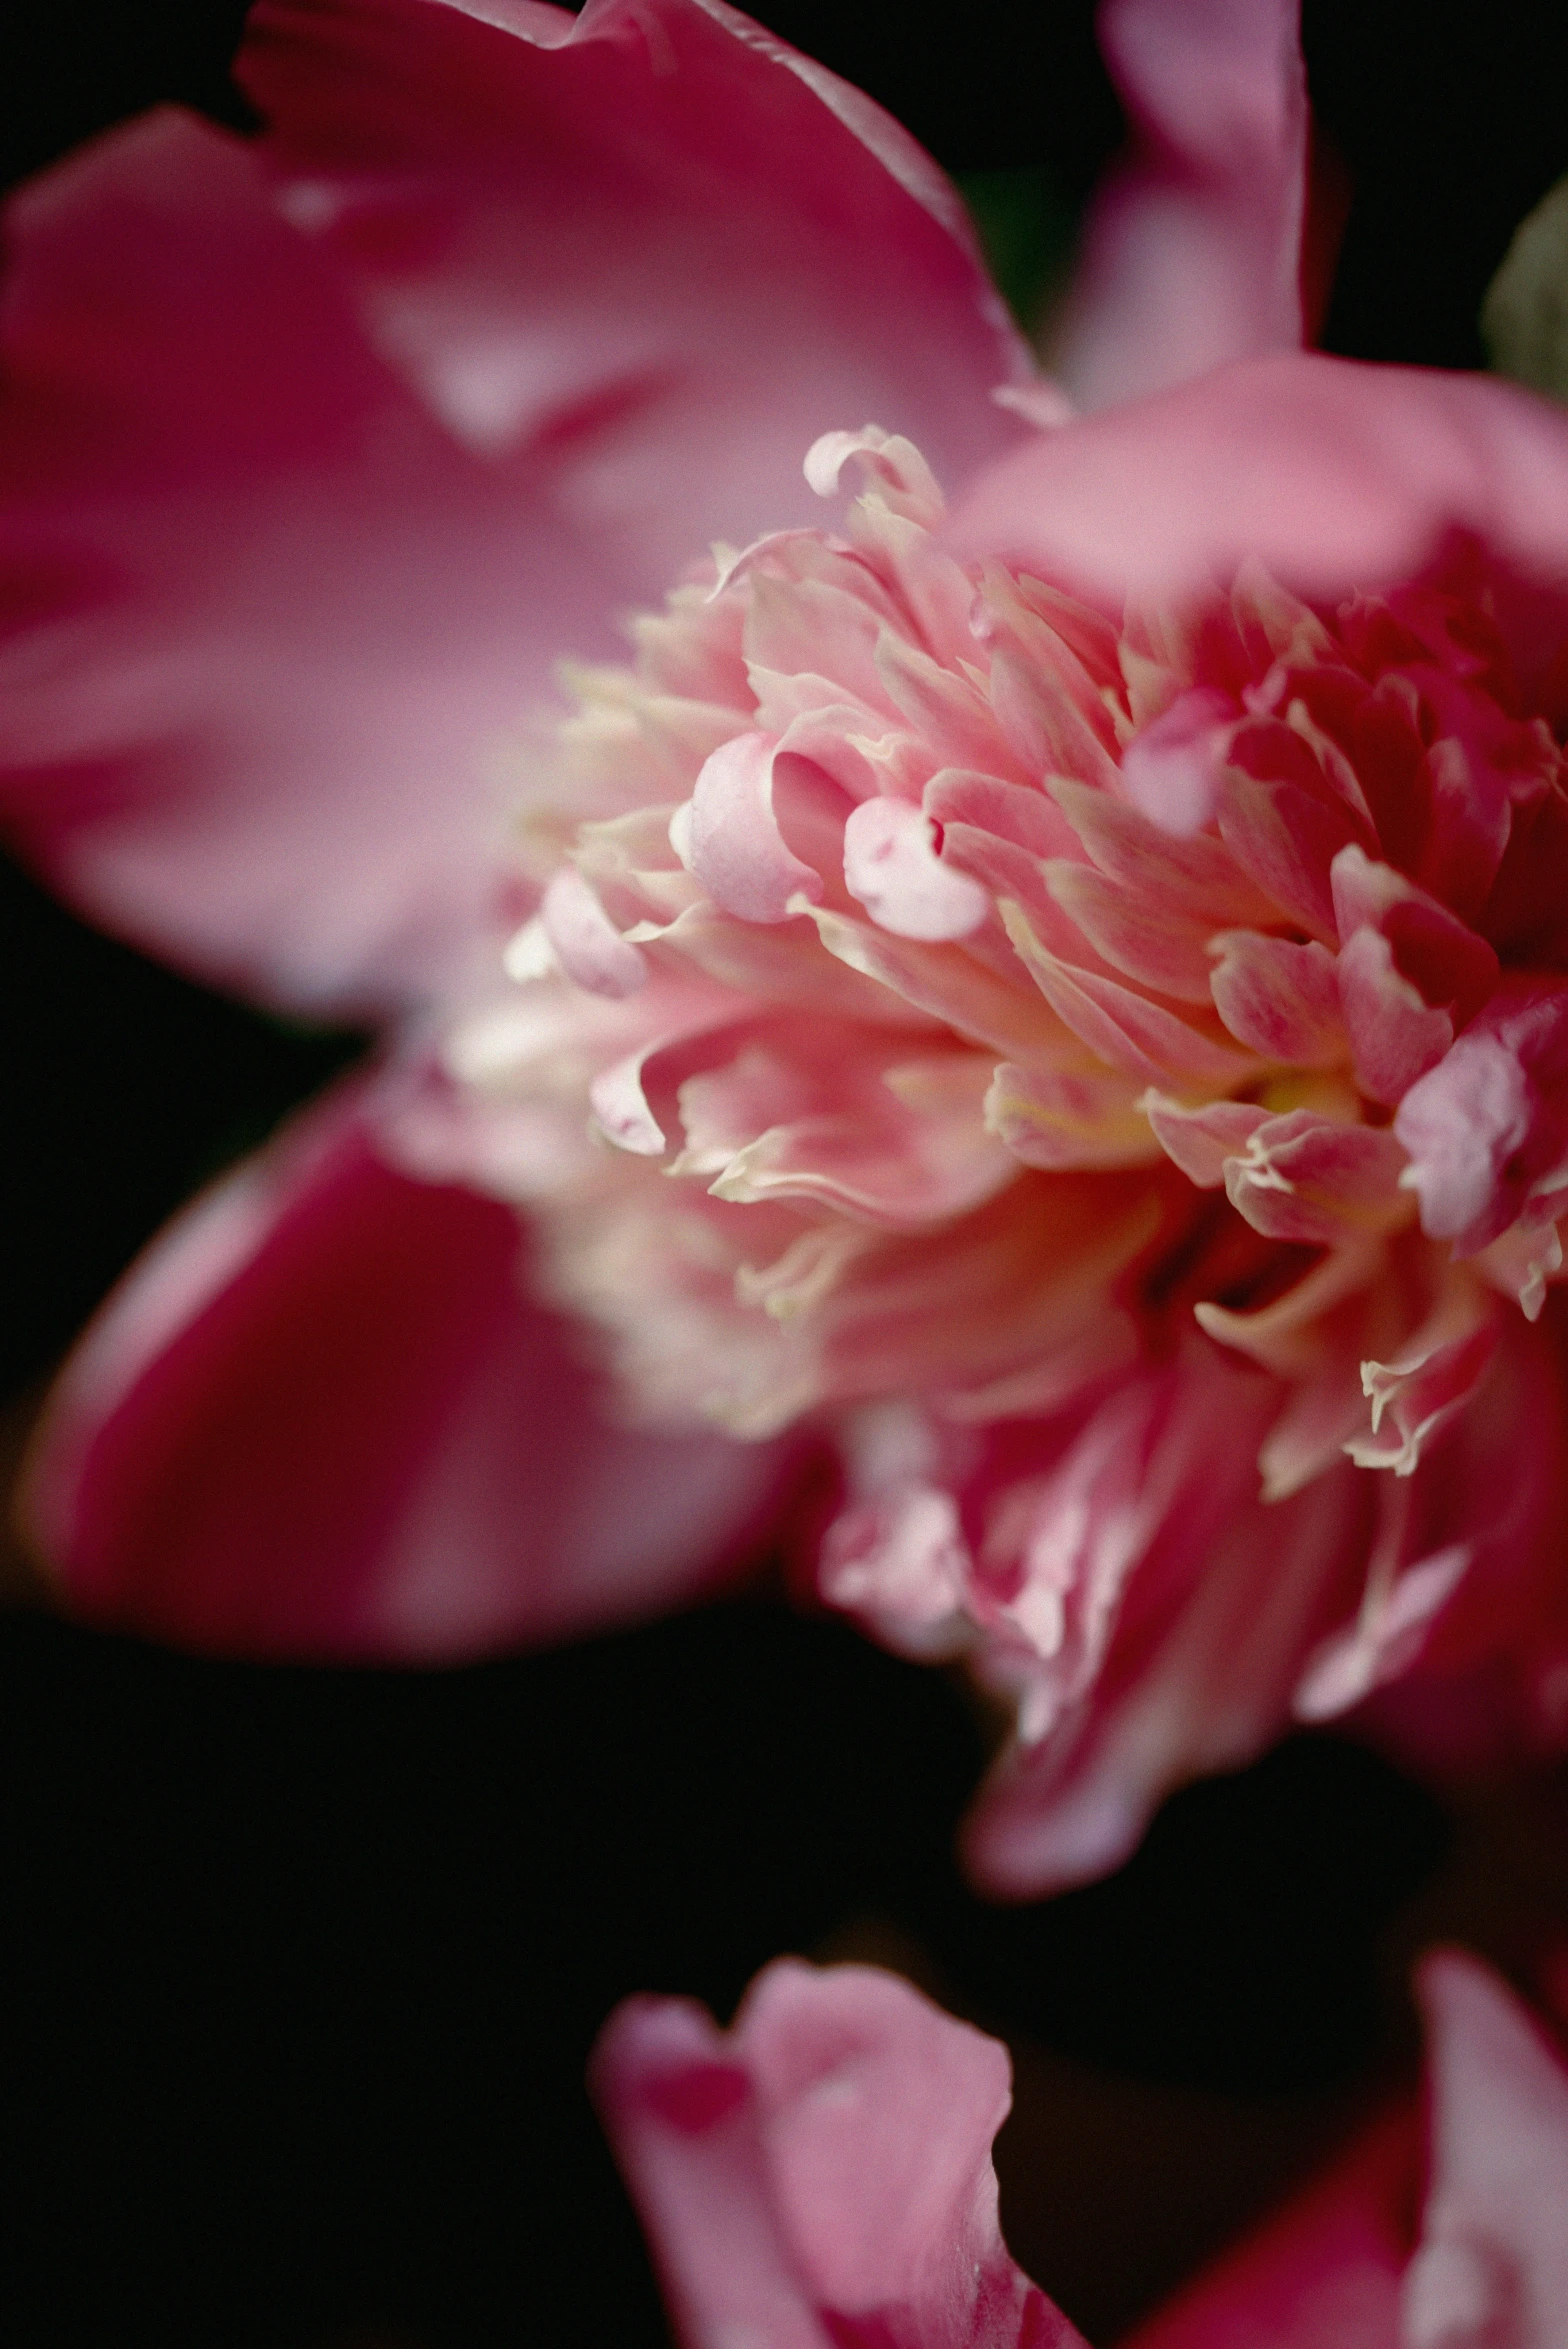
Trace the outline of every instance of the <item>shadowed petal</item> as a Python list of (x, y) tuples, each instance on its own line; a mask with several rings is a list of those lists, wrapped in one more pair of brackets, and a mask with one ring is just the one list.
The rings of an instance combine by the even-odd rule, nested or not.
[(606, 1425), (602, 1384), (572, 1353), (563, 1326), (521, 1292), (518, 1223), (510, 1211), (461, 1190), (409, 1180), (378, 1156), (362, 1095), (340, 1093), (188, 1210), (129, 1275), (71, 1361), (43, 1423), (23, 1501), (31, 1531), (83, 1615), (200, 1648), (252, 1655), (448, 1658), (633, 1617), (693, 1594), (747, 1549), (779, 1487), (779, 1454), (708, 1437), (663, 1438)]

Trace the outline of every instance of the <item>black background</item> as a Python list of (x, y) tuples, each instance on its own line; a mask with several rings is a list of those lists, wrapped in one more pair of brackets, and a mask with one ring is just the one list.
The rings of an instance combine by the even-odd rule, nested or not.
[[(583, 2053), (609, 2006), (632, 1988), (685, 1989), (727, 2011), (754, 1969), (782, 1949), (886, 1949), (990, 2022), (1058, 2052), (1029, 2062), (1079, 2134), (1052, 2172), (1053, 2210), (1008, 2171), (1009, 2220), (1044, 2281), (1101, 2340), (1317, 2144), (1383, 2045), (1376, 1933), (1444, 1853), (1449, 1830), (1432, 1801), (1350, 1746), (1298, 1739), (1251, 1773), (1180, 1796), (1122, 1877), (1041, 1910), (987, 1911), (961, 1892), (947, 1849), (982, 1749), (960, 1693), (826, 1623), (788, 1617), (762, 1598), (568, 1651), (441, 1675), (281, 1671), (202, 1663), (75, 1630), (22, 1607), (0, 1622), (0, 2133), (0, 2329), (9, 2343), (146, 2342), (283, 2349), (543, 2343), (636, 2349), (663, 2336), (634, 2230), (580, 2094)], [(161, 1215), (338, 1065), (354, 1040), (298, 1036), (188, 986), (76, 926), (9, 869), (4, 872), (6, 1390), (26, 1391)], [(1568, 21), (1532, 7), (1412, 11), (1404, 0), (1308, 5), (1305, 40), (1315, 104), (1355, 187), (1327, 343), (1352, 355), (1474, 365), (1476, 305), (1517, 219), (1568, 164)], [(958, 172), (1042, 166), (1060, 199), (1076, 205), (1120, 136), (1085, 7), (1027, 1), (952, 12), (950, 27), (850, 1), (763, 9), (769, 24), (877, 94)], [(242, 10), (57, 0), (7, 61), (6, 181), (147, 104), (173, 97), (241, 123), (224, 75)], [(1159, 2224), (1147, 2182), (1188, 2169), (1180, 2126), (1207, 2130), (1215, 2182)]]

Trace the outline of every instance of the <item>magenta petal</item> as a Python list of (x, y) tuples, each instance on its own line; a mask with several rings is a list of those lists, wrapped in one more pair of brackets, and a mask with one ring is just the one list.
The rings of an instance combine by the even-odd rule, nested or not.
[(167, 112), (104, 141), (16, 198), (1, 335), (9, 380), (5, 406), (0, 810), (12, 841), (66, 896), (112, 927), (197, 969), (278, 1000), (365, 1009), (427, 982), (485, 910), (496, 830), (482, 760), (524, 722), (540, 686), (525, 615), (547, 578), (568, 609), (593, 610), (583, 566), (560, 561), (563, 534), (521, 511), (518, 484), (499, 485), (439, 433), (369, 352), (331, 274), (275, 211), (253, 152), (209, 127)]
[(948, 534), (961, 554), (1006, 559), (1118, 606), (1125, 595), (1164, 597), (1229, 579), (1249, 555), (1298, 593), (1331, 600), (1354, 589), (1373, 590), (1416, 574), (1454, 531), (1473, 532), (1526, 574), (1559, 581), (1568, 567), (1568, 418), (1560, 409), (1497, 380), (1360, 364), (1299, 352), (1249, 361), (1044, 435), (989, 469), (956, 512)]
[(802, 460), (824, 427), (873, 417), (912, 434), (955, 480), (1018, 437), (988, 390), (1025, 363), (940, 173), (879, 111), (737, 17), (684, 0), (591, 7), (581, 20), (526, 6), (471, 13), (428, 0), (261, 11), (244, 70), (274, 128), (252, 144), (167, 113), (89, 148), (14, 200), (0, 341), (6, 372), (0, 812), (21, 853), (92, 916), (206, 974), (288, 1003), (368, 1009), (424, 989), (486, 914), (518, 745), (553, 697), (557, 657), (613, 654), (619, 614), (656, 598), (708, 538), (819, 518)]
[(1077, 2333), (1011, 2261), (1000, 2236), (990, 2145), (1010, 2103), (1006, 2051), (939, 2010), (899, 1978), (857, 1966), (818, 1970), (782, 1959), (756, 1979), (729, 2034), (684, 2000), (635, 1999), (616, 2012), (594, 2052), (591, 2079), (596, 2101), (651, 2237), (681, 2339), (691, 2349), (726, 2343), (805, 2349), (1083, 2349)]
[(269, 122), (268, 154), (285, 180), (285, 201), (344, 270), (376, 343), (454, 434), (489, 455), (556, 440), (569, 501), (584, 522), (643, 539), (652, 524), (673, 556), (697, 551), (718, 531), (741, 545), (767, 527), (816, 518), (801, 472), (808, 446), (835, 422), (875, 419), (914, 438), (949, 478), (1017, 436), (986, 398), (995, 383), (1029, 365), (982, 268), (959, 198), (929, 157), (877, 106), (731, 9), (699, 0), (595, 0), (574, 21), (551, 9), (466, 7), (437, 0), (269, 0), (252, 15), (239, 76)]
[(83, 1615), (201, 1648), (253, 1655), (445, 1658), (633, 1616), (695, 1593), (753, 1541), (779, 1482), (779, 1454), (711, 1438), (666, 1438), (607, 1425), (600, 1382), (573, 1355), (563, 1326), (521, 1293), (516, 1217), (466, 1191), (411, 1181), (378, 1156), (357, 1089), (330, 1102), (188, 1210), (126, 1279), (68, 1366), (43, 1423), (23, 1504), (34, 1535)]
[(589, 512), (641, 531), (650, 499), (690, 553), (720, 528), (736, 545), (792, 519), (817, 520), (800, 475), (808, 447), (836, 422), (873, 419), (916, 440), (940, 476), (954, 477), (1018, 434), (987, 401), (996, 382), (1033, 371), (983, 267), (959, 196), (929, 156), (872, 101), (719, 0), (594, 0), (574, 19), (554, 8), (444, 0), (263, 0), (250, 19), (238, 77), (269, 123), (267, 145), (294, 213), (331, 250), (357, 294), (376, 342), (460, 439), (493, 453), (542, 433), (597, 436), (606, 404), (625, 411), (574, 484)]
[(1105, 0), (1098, 13), (1099, 40), (1134, 127), (1132, 154), (1100, 195), (1091, 214), (1078, 281), (1054, 360), (1059, 377), (1081, 408), (1093, 409), (1165, 387), (1225, 362), (1299, 345), (1303, 328), (1299, 276), (1305, 186), (1307, 101), (1298, 37), (1299, 0)]

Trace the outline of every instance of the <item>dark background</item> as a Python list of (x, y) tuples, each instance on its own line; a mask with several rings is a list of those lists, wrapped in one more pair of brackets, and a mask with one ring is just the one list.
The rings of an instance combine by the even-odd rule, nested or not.
[[(1021, 2043), (1026, 2107), (1004, 2175), (1014, 2242), (1100, 2341), (1311, 2155), (1409, 2048), (1388, 1997), (1390, 1921), (1444, 1863), (1453, 1831), (1432, 1801), (1350, 1746), (1301, 1738), (1246, 1775), (1180, 1796), (1120, 1878), (1041, 1910), (988, 1911), (962, 1893), (947, 1857), (953, 1822), (980, 1765), (980, 1733), (956, 1688), (760, 1598), (568, 1651), (441, 1675), (262, 1670), (199, 1662), (68, 1628), (23, 1604), (0, 1620), (0, 2326), (7, 2341), (316, 2349), (541, 2343), (637, 2349), (662, 2335), (636, 2236), (579, 2089), (584, 2050), (610, 2005), (632, 1988), (688, 1990), (727, 2012), (753, 1970), (782, 1949), (887, 1955)], [(135, 1248), (182, 1197), (337, 1067), (355, 1040), (293, 1033), (203, 993), (81, 929), (8, 868), (2, 871), (7, 1293), (2, 1389), (25, 1397)], [(1352, 355), (1471, 366), (1479, 297), (1518, 219), (1568, 164), (1568, 19), (1530, 6), (1411, 11), (1406, 0), (1308, 5), (1305, 36), (1315, 106), (1355, 192), (1326, 343)], [(1120, 135), (1085, 7), (1026, 1), (953, 12), (951, 38), (919, 34), (908, 10), (841, 3), (764, 7), (766, 22), (874, 92), (952, 168), (1033, 195), (1048, 226), (1068, 221)], [(55, 0), (8, 59), (5, 182), (146, 105), (172, 97), (242, 123), (224, 76), (242, 9)]]

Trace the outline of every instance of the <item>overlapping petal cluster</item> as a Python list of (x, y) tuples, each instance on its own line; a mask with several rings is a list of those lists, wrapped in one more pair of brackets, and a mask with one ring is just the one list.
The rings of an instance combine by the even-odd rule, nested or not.
[[(593, 0), (578, 18), (523, 0), (264, 0), (240, 67), (265, 128), (247, 141), (165, 114), (90, 149), (17, 199), (5, 287), (5, 821), (24, 854), (68, 896), (127, 935), (278, 1004), (385, 1020), (385, 1057), (189, 1215), (129, 1280), (56, 1390), (25, 1495), (32, 1533), (85, 1608), (168, 1635), (254, 1651), (443, 1655), (570, 1630), (698, 1591), (751, 1555), (807, 1451), (838, 1463), (818, 1587), (915, 1653), (966, 1652), (1018, 1722), (970, 1847), (991, 1886), (1028, 1893), (1115, 1863), (1167, 1786), (1254, 1752), (1290, 1720), (1372, 1707), (1406, 1747), (1453, 1761), (1559, 1744), (1568, 1728), (1568, 1610), (1553, 1532), (1564, 1473), (1559, 1213), (1568, 1198), (1568, 1020), (1562, 923), (1568, 440), (1560, 415), (1505, 386), (1302, 357), (1297, 295), (1307, 109), (1287, 0), (1111, 0), (1100, 28), (1135, 141), (1090, 221), (1055, 387), (1032, 373), (941, 173), (879, 110), (715, 0)], [(851, 466), (865, 483), (835, 528), (821, 501)]]
[[(1000, 2232), (990, 2146), (1010, 2103), (1006, 2051), (893, 1977), (860, 1967), (816, 1970), (785, 1959), (758, 1977), (728, 2033), (685, 2000), (633, 2000), (609, 2022), (594, 2060), (594, 2092), (651, 2239), (680, 2339), (694, 2349), (733, 2340), (802, 2349), (1079, 2349), (1081, 2335), (1009, 2258)], [(1427, 1960), (1422, 1979), (1430, 2045), (1430, 2149), (1415, 2109), (1387, 2114), (1319, 2182), (1128, 2337), (1137, 2349), (1242, 2349), (1555, 2349), (1568, 2319), (1568, 2071), (1559, 2048), (1487, 1969), (1456, 1951)]]
[[(1272, 1714), (1336, 1715), (1409, 1667), (1510, 1657), (1525, 1738), (1560, 1733), (1568, 1612), (1555, 1557), (1558, 1218), (1568, 1207), (1568, 831), (1559, 634), (1530, 662), (1510, 637), (1509, 584), (1469, 551), (1414, 584), (1317, 607), (1244, 565), (1227, 589), (1103, 611), (1026, 570), (958, 559), (943, 543), (941, 494), (915, 448), (875, 430), (820, 440), (806, 472), (827, 495), (851, 460), (869, 477), (845, 527), (766, 535), (640, 624), (637, 666), (583, 674), (556, 775), (521, 818), (543, 903), (507, 951), (513, 983), (456, 1027), (445, 1056), (476, 1117), (464, 1171), (534, 1212), (556, 1300), (610, 1328), (618, 1372), (652, 1416), (764, 1436), (815, 1413), (837, 1431), (848, 1489), (822, 1549), (821, 1589), (914, 1653), (963, 1648), (1019, 1706), (1020, 1746), (977, 1833), (980, 1865), (1009, 1885), (1101, 1867), (1130, 1845), (1162, 1778), (1248, 1749)], [(1128, 1773), (1116, 1749), (1176, 1702), (1161, 1763)]]

